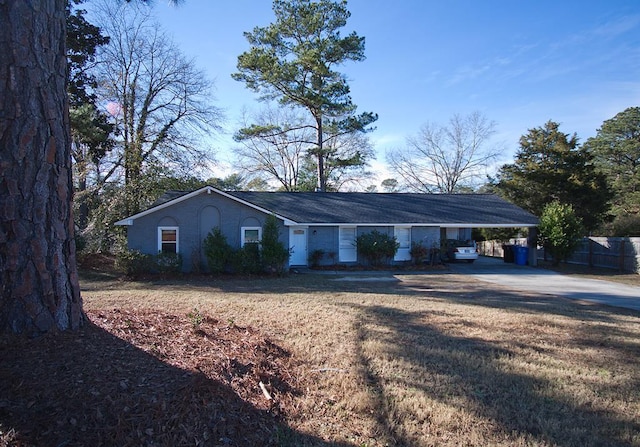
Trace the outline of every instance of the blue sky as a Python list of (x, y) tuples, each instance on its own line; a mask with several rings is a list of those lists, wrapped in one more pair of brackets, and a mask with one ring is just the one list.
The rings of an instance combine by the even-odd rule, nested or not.
[[(376, 169), (381, 169), (386, 149), (404, 146), (406, 137), (415, 134), (424, 122), (446, 123), (454, 113), (467, 114), (476, 110), (497, 123), (494, 141), (503, 143), (506, 149), (503, 162), (510, 162), (517, 149), (519, 136), (551, 119), (560, 123), (563, 133), (577, 133), (582, 142), (595, 134), (602, 122), (629, 107), (640, 105), (640, 0), (475, 1), (447, 0), (349, 0), (348, 8), (352, 14), (344, 33), (355, 31), (366, 39), (366, 61), (346, 64), (340, 70), (348, 76), (354, 102), (360, 110), (379, 113), (377, 128), (370, 136), (378, 154)], [(235, 0), (231, 1), (187, 0), (177, 7), (167, 6), (165, 1), (156, 1), (153, 8), (159, 22), (188, 56), (216, 82), (217, 104), (227, 111), (226, 133), (215, 140), (222, 162), (226, 159), (242, 108), (258, 109), (257, 96), (229, 76), (236, 70), (237, 56), (249, 48), (242, 32), (273, 22), (270, 0)]]

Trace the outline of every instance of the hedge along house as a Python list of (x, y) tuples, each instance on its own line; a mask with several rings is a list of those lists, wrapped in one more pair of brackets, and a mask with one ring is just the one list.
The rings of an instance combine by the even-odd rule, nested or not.
[(537, 227), (538, 220), (534, 215), (492, 194), (347, 193), (227, 192), (208, 186), (191, 192), (169, 191), (148, 209), (115, 223), (127, 227), (128, 248), (148, 254), (163, 252), (180, 253), (183, 258), (183, 270), (190, 271), (194, 266), (205, 264), (205, 258), (202, 248), (204, 239), (213, 228), (219, 227), (232, 247), (239, 248), (248, 242), (255, 242), (261, 240), (262, 228), (268, 215), (275, 215), (279, 226), (281, 242), (290, 249), (289, 266), (308, 266), (310, 254), (319, 249), (326, 253), (320, 264), (356, 264), (360, 261), (355, 244), (357, 236), (374, 230), (395, 236), (400, 245), (393, 262), (409, 262), (411, 243), (420, 243), (428, 247), (438, 247), (441, 239), (471, 239), (471, 228)]

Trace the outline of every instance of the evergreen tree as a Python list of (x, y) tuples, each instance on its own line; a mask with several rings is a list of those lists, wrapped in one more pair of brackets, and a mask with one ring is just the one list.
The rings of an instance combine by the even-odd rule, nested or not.
[(90, 71), (96, 60), (96, 53), (98, 48), (109, 43), (109, 37), (102, 34), (101, 29), (87, 21), (85, 17), (86, 11), (72, 6), (82, 4), (85, 0), (68, 0), (66, 11), (67, 15), (66, 23), (67, 27), (66, 42), (69, 79), (67, 88), (69, 96), (70, 107), (73, 108), (88, 104), (94, 104), (96, 99), (94, 90), (97, 86), (97, 81)]
[[(113, 129), (113, 125), (109, 123), (105, 115), (99, 112), (94, 103), (87, 103), (76, 107), (70, 108), (69, 115), (72, 142), (71, 147), (71, 153), (74, 164), (74, 184), (75, 188), (74, 205), (76, 209), (76, 223), (81, 230), (87, 227), (91, 205), (97, 198), (97, 190), (96, 186), (100, 181), (99, 165), (101, 160), (112, 147), (114, 142), (111, 136)], [(88, 179), (93, 172), (94, 187), (90, 188)]]
[(609, 120), (605, 121), (595, 137), (588, 139), (585, 144), (586, 148), (593, 157), (596, 167), (606, 178), (613, 193), (612, 204), (612, 210), (616, 220), (616, 227), (621, 227), (624, 221), (636, 221), (635, 228), (622, 231), (620, 235), (628, 235), (629, 231), (636, 233), (640, 231), (640, 107), (630, 107)]
[[(307, 152), (316, 159), (317, 189), (324, 192), (327, 188), (326, 161), (331, 154), (327, 147), (327, 129), (331, 129), (331, 136), (369, 131), (367, 127), (377, 119), (377, 115), (369, 112), (356, 115), (345, 76), (334, 70), (336, 66), (348, 61), (364, 61), (364, 38), (353, 32), (345, 37), (340, 36), (340, 29), (345, 26), (350, 15), (346, 7), (346, 1), (274, 0), (273, 7), (276, 18), (275, 22), (266, 27), (257, 27), (251, 32), (244, 33), (252, 48), (238, 57), (238, 72), (232, 75), (234, 79), (245, 83), (248, 88), (263, 95), (263, 99), (277, 99), (282, 105), (292, 105), (303, 108), (311, 115), (316, 136), (315, 142)], [(357, 163), (362, 160), (354, 155), (350, 162)]]
[(557, 123), (549, 121), (544, 126), (532, 129), (520, 139), (520, 147), (514, 163), (502, 166), (498, 175), (497, 191), (509, 200), (536, 215), (540, 216), (546, 204), (556, 200), (562, 203), (572, 205), (576, 213), (582, 220), (587, 230), (594, 230), (603, 220), (609, 207), (608, 202), (610, 194), (605, 177), (596, 171), (592, 156), (584, 148), (578, 147), (578, 139), (576, 135), (570, 136), (561, 132)]
[(85, 19), (86, 11), (75, 6), (82, 4), (85, 0), (69, 0), (67, 4), (67, 33), (66, 37), (69, 107), (69, 118), (71, 134), (71, 150), (74, 172), (74, 205), (76, 226), (82, 231), (87, 227), (92, 209), (98, 201), (97, 188), (89, 186), (88, 178), (92, 175), (98, 184), (100, 178), (99, 169), (100, 162), (113, 145), (112, 133), (113, 125), (109, 123), (106, 115), (97, 108), (95, 90), (98, 84), (92, 70), (96, 62), (96, 55), (98, 48), (109, 43), (109, 37), (102, 34), (102, 30)]
[(263, 228), (261, 244), (262, 254), (262, 258), (266, 271), (281, 274), (284, 272), (284, 268), (288, 260), (290, 255), (289, 251), (280, 240), (277, 220), (274, 215), (268, 215)]
[(558, 265), (560, 261), (565, 261), (570, 256), (577, 246), (583, 230), (581, 219), (576, 214), (572, 206), (553, 201), (545, 206), (540, 217), (540, 231), (539, 240), (553, 258), (553, 264)]

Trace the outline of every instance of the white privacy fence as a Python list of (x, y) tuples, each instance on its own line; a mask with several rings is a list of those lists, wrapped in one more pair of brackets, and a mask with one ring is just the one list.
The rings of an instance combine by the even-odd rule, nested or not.
[[(640, 273), (640, 238), (636, 237), (631, 238), (609, 237), (592, 237), (581, 239), (578, 248), (568, 260), (569, 263), (615, 269), (622, 272), (633, 272)], [(504, 257), (502, 242), (495, 241), (483, 241), (478, 243), (478, 251), (486, 256)], [(527, 246), (526, 238), (511, 239), (509, 244)], [(539, 247), (537, 251), (537, 259), (545, 259), (544, 249)], [(550, 259), (550, 255), (545, 258)]]

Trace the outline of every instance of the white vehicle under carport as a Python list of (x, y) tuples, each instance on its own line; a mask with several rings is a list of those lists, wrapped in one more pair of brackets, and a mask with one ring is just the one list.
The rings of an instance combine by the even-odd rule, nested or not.
[(444, 244), (442, 252), (443, 254), (443, 260), (446, 262), (453, 262), (464, 261), (468, 263), (473, 263), (478, 257), (475, 241), (467, 240), (447, 239)]

